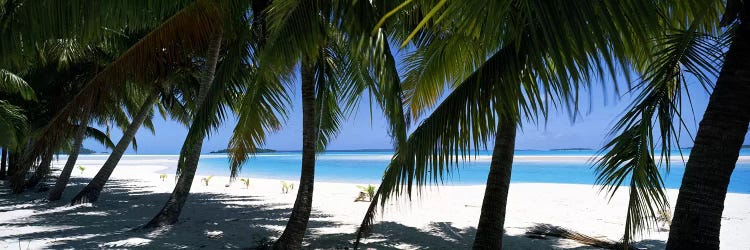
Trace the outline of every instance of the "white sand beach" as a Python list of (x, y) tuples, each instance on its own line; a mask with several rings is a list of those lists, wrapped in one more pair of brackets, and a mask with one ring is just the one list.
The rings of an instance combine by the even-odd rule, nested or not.
[[(282, 195), (280, 180), (251, 178), (249, 189), (238, 181), (227, 187), (228, 177), (213, 177), (207, 187), (199, 180), (204, 176), (197, 176), (187, 204), (177, 225), (157, 231), (131, 231), (149, 220), (163, 205), (175, 184), (174, 174), (162, 181), (157, 172), (176, 166), (176, 156), (125, 156), (120, 163), (96, 204), (68, 206), (69, 199), (85, 185), (103, 163), (106, 157), (84, 157), (77, 163), (87, 167), (83, 173), (76, 169), (70, 184), (61, 201), (50, 203), (44, 199), (46, 193), (29, 192), (19, 195), (10, 195), (4, 185), (0, 192), (0, 249), (77, 248), (207, 248), (251, 248), (265, 240), (272, 240), (279, 236), (285, 225), (295, 198), (296, 190)], [(524, 236), (525, 230), (538, 222), (569, 228), (592, 236), (620, 239), (623, 228), (627, 196), (624, 188), (610, 201), (593, 185), (579, 185), (528, 183), (513, 183), (510, 188), (504, 240), (506, 249), (593, 249), (568, 240), (554, 238), (532, 239)], [(363, 246), (373, 249), (413, 249), (418, 248), (465, 249), (471, 246), (480, 212), (484, 185), (433, 187), (411, 202), (400, 200), (389, 203)], [(356, 185), (365, 183), (336, 183), (316, 182), (312, 216), (305, 242), (306, 248), (341, 249), (350, 246), (368, 203), (353, 201), (359, 191)], [(721, 249), (749, 249), (750, 241), (746, 232), (750, 225), (750, 195), (728, 193), (722, 222)], [(643, 236), (638, 246), (656, 250), (664, 247), (669, 232), (656, 230)], [(677, 190), (669, 190), (668, 195), (673, 205), (677, 195)], [(62, 166), (65, 161), (61, 158), (54, 166)], [(299, 180), (284, 180), (296, 184)]]

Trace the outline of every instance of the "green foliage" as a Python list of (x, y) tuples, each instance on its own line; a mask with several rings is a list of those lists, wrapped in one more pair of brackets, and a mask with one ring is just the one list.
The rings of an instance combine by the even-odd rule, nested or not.
[(250, 179), (248, 178), (241, 178), (240, 181), (243, 182), (244, 186), (245, 184), (246, 189), (249, 189), (250, 181)]
[(294, 189), (294, 183), (288, 183), (284, 181), (281, 181), (282, 189), (282, 193), (286, 194), (290, 191)]
[(86, 169), (86, 167), (81, 165), (79, 165), (78, 168), (80, 171), (82, 176), (83, 174), (83, 173)]
[(10, 148), (16, 148), (24, 143), (24, 139), (28, 131), (28, 121), (26, 117), (23, 113), (23, 109), (3, 100), (0, 100), (0, 145)]
[(374, 185), (368, 184), (367, 186), (357, 185), (357, 186), (361, 191), (366, 193), (369, 199), (372, 200), (375, 195), (376, 191), (376, 189)]
[(208, 186), (210, 181), (213, 177), (214, 176), (207, 176), (209, 177), (205, 177), (200, 180), (205, 184), (203, 185)]
[(717, 77), (721, 60), (723, 39), (699, 31), (697, 24), (693, 23), (681, 29), (676, 26), (654, 40), (653, 53), (650, 60), (643, 64), (644, 69), (641, 81), (630, 90), (637, 94), (633, 102), (623, 114), (610, 133), (611, 139), (600, 152), (604, 155), (596, 161), (597, 184), (602, 184), (602, 190), (613, 196), (620, 186), (628, 185), (630, 198), (626, 218), (624, 238), (625, 242), (632, 242), (634, 237), (640, 235), (643, 231), (658, 226), (661, 211), (669, 211), (669, 204), (664, 191), (664, 182), (658, 168), (663, 168), (668, 172), (670, 168), (671, 149), (679, 147), (679, 139), (682, 129), (687, 129), (682, 118), (682, 97), (685, 93), (689, 99), (687, 73), (698, 81), (707, 91), (712, 88), (712, 78)]
[(657, 222), (658, 222), (662, 223), (662, 227), (665, 227), (670, 225), (672, 220), (672, 213), (670, 209), (662, 209), (664, 210), (659, 210), (657, 213), (657, 219), (656, 217)]
[[(426, 185), (439, 184), (457, 168), (459, 162), (469, 160), (495, 132), (498, 121), (511, 121), (520, 123), (522, 118), (536, 122), (545, 118), (551, 109), (566, 109), (573, 119), (578, 113), (578, 97), (582, 91), (589, 90), (591, 82), (624, 71), (627, 82), (633, 69), (642, 72), (653, 53), (649, 45), (664, 32), (663, 26), (696, 19), (696, 30), (714, 30), (722, 7), (721, 1), (692, 1), (658, 2), (638, 0), (631, 1), (407, 1), (384, 17), (374, 29), (383, 28), (388, 29), (387, 18), (413, 25), (399, 28), (409, 29), (403, 37), (416, 48), (406, 59), (405, 98), (415, 119), (426, 110), (434, 110), (412, 133), (405, 145), (397, 149), (374, 199), (384, 206), (388, 199), (404, 195), (410, 198), (415, 188), (419, 191)], [(370, 207), (360, 229), (365, 230), (371, 224), (374, 206)], [(451, 93), (438, 104), (443, 89), (452, 88)], [(615, 82), (615, 92), (619, 91)]]
[(28, 100), (36, 100), (36, 96), (34, 91), (32, 87), (22, 78), (11, 72), (4, 69), (0, 68), (0, 92), (15, 94), (19, 94), (23, 99)]
[(167, 178), (169, 176), (166, 174), (160, 174), (159, 178), (164, 182)]

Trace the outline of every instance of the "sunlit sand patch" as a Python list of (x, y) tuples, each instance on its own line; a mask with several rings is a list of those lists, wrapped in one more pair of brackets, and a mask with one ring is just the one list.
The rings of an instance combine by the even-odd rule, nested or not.
[(100, 244), (99, 247), (108, 248), (130, 247), (135, 247), (144, 246), (151, 242), (153, 240), (143, 238), (133, 237), (134, 238), (130, 238), (123, 240)]

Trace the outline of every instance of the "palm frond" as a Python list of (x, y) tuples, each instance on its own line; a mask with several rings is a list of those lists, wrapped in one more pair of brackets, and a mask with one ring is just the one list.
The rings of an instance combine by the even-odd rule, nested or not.
[[(115, 90), (123, 91), (123, 82), (132, 81), (142, 85), (144, 89), (154, 87), (154, 83), (161, 83), (160, 79), (167, 75), (171, 74), (175, 64), (193, 64), (189, 55), (196, 54), (207, 46), (208, 35), (223, 25), (222, 13), (226, 12), (226, 6), (206, 1), (196, 1), (178, 11), (151, 31), (118, 57), (84, 85), (83, 89), (63, 108), (41, 132), (42, 136), (50, 140), (55, 138), (55, 131), (70, 131), (68, 120), (78, 120), (77, 107), (104, 107), (112, 100), (107, 96), (114, 94)], [(56, 138), (60, 141), (64, 138)]]
[(87, 127), (86, 129), (85, 136), (91, 138), (92, 138), (103, 145), (108, 148), (113, 149), (115, 148), (115, 145), (109, 136), (104, 132), (93, 127)]
[(597, 238), (587, 235), (565, 228), (548, 224), (537, 224), (526, 230), (526, 236), (532, 236), (536, 237), (543, 236), (550, 236), (573, 240), (586, 245), (605, 249), (620, 250), (620, 249), (633, 250), (637, 249), (634, 246), (606, 239)]
[(28, 100), (35, 100), (36, 96), (33, 88), (22, 78), (4, 69), (0, 69), (0, 92), (4, 92), (14, 94), (19, 94), (23, 99)]
[(681, 129), (687, 129), (682, 118), (682, 93), (689, 93), (685, 74), (690, 74), (707, 89), (712, 89), (712, 78), (716, 77), (721, 60), (721, 44), (717, 39), (698, 31), (698, 24), (684, 29), (674, 29), (655, 41), (656, 46), (651, 60), (644, 72), (641, 80), (632, 91), (638, 92), (636, 98), (611, 131), (613, 137), (600, 152), (604, 155), (596, 161), (597, 184), (602, 185), (601, 190), (613, 195), (621, 185), (628, 185), (630, 194), (624, 237), (625, 242), (630, 242), (644, 231), (657, 225), (658, 212), (667, 209), (669, 205), (664, 190), (664, 182), (658, 168), (663, 167), (668, 173), (670, 165), (671, 150), (675, 148), (679, 149), (679, 137)]
[(52, 38), (74, 38), (83, 44), (100, 41), (102, 33), (123, 27), (127, 27), (140, 30), (150, 29), (180, 10), (196, 2), (192, 0), (162, 2), (158, 1), (111, 1), (91, 4), (93, 3), (86, 1), (7, 1), (1, 14), (0, 27), (0, 52), (5, 56), (0, 60), (0, 64), (18, 64), (23, 60), (23, 54), (32, 51), (37, 44), (41, 44)]
[(13, 149), (23, 145), (22, 141), (27, 132), (27, 119), (23, 114), (23, 110), (19, 107), (13, 105), (4, 100), (0, 100), (0, 145)]

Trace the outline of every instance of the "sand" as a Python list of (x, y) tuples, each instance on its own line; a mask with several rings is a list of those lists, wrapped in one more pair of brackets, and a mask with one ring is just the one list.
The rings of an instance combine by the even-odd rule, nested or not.
[[(189, 200), (177, 225), (154, 231), (131, 230), (148, 221), (163, 205), (175, 184), (174, 174), (162, 182), (159, 172), (167, 171), (176, 165), (176, 156), (125, 156), (96, 204), (68, 206), (69, 201), (95, 174), (106, 158), (96, 156), (81, 158), (77, 165), (87, 166), (83, 173), (76, 169), (72, 180), (61, 201), (49, 203), (44, 199), (45, 193), (29, 192), (19, 195), (10, 195), (4, 185), (0, 190), (0, 248), (21, 249), (60, 248), (208, 248), (251, 248), (278, 237), (286, 224), (297, 189), (285, 194), (281, 193), (281, 180), (252, 178), (248, 189), (239, 180), (226, 187), (228, 177), (213, 177), (207, 186), (200, 180), (205, 176), (197, 176)], [(589, 185), (526, 183), (513, 183), (510, 188), (504, 243), (506, 249), (593, 249), (568, 240), (554, 238), (532, 239), (524, 236), (525, 230), (537, 223), (545, 223), (572, 229), (592, 236), (619, 239), (622, 234), (628, 194), (621, 191), (609, 203), (606, 195), (598, 193), (598, 187)], [(475, 233), (484, 190), (484, 185), (432, 187), (410, 202), (399, 200), (389, 203), (370, 235), (363, 243), (367, 249), (413, 249), (418, 248), (465, 249), (470, 247)], [(365, 183), (337, 183), (317, 182), (315, 186), (313, 210), (305, 242), (307, 248), (341, 249), (350, 246), (368, 203), (353, 201), (359, 191), (356, 185)], [(750, 244), (746, 231), (750, 226), (750, 195), (730, 193), (727, 197), (722, 222), (721, 249), (747, 249)], [(655, 229), (640, 239), (638, 246), (653, 249), (662, 249), (669, 233), (664, 230)], [(673, 205), (678, 191), (668, 190), (668, 195)], [(65, 164), (63, 156), (54, 166)], [(299, 180), (283, 180), (297, 184)]]

